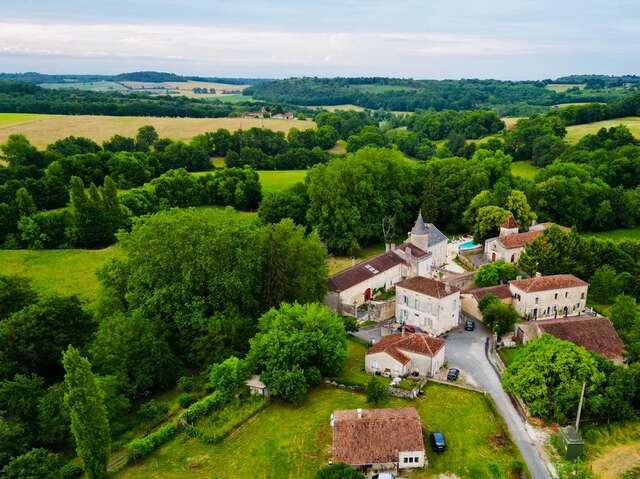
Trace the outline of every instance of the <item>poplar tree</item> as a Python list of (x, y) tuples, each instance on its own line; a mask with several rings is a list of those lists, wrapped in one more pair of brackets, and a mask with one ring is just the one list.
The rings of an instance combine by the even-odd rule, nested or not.
[(107, 477), (107, 465), (109, 454), (110, 436), (106, 409), (96, 379), (91, 370), (91, 365), (89, 361), (80, 355), (79, 351), (70, 345), (63, 355), (63, 363), (65, 370), (65, 389), (64, 399), (69, 411), (71, 422), (71, 430), (75, 439), (77, 455), (82, 459), (86, 473), (90, 479), (103, 479)]

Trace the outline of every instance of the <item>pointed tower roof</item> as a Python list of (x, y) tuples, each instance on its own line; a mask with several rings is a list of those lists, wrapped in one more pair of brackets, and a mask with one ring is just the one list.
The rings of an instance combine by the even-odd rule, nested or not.
[(515, 219), (513, 215), (510, 215), (501, 226), (501, 227), (510, 229), (519, 227), (518, 226), (518, 224)]
[(420, 209), (418, 217), (414, 226), (411, 232), (412, 234), (419, 235), (426, 235), (428, 234), (428, 230), (427, 226), (424, 221)]

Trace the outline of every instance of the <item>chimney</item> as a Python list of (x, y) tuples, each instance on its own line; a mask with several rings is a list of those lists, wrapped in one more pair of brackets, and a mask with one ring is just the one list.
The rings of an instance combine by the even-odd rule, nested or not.
[(358, 419), (362, 419), (362, 415), (363, 411), (361, 408), (358, 408), (357, 411), (357, 417)]

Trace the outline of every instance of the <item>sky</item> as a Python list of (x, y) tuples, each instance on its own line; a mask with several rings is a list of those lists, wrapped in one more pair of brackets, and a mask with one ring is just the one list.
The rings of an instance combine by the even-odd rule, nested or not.
[(383, 76), (440, 79), (449, 78), (543, 79), (572, 74), (590, 73), (619, 75), (640, 73), (640, 0), (625, 0), (262, 0), (0, 0), (0, 72), (35, 71), (45, 73), (108, 74), (142, 70), (168, 71), (188, 75), (265, 78), (284, 78), (294, 76)]

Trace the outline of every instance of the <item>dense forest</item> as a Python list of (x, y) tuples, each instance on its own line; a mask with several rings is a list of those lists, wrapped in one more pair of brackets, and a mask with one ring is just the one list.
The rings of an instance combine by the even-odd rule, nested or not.
[(274, 102), (282, 102), (301, 105), (329, 105), (352, 104), (367, 108), (403, 111), (415, 111), (419, 109), (445, 110), (443, 109), (466, 110), (481, 108), (497, 108), (501, 114), (529, 114), (534, 111), (557, 104), (577, 102), (604, 102), (622, 97), (626, 91), (602, 89), (598, 90), (573, 88), (565, 92), (558, 92), (546, 87), (547, 83), (528, 81), (519, 82), (490, 80), (419, 80), (384, 78), (294, 78), (290, 79), (261, 83), (245, 90), (244, 94), (251, 95), (256, 99)]

